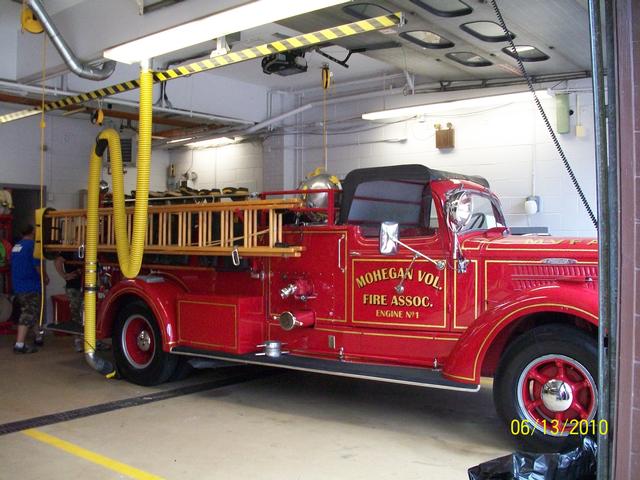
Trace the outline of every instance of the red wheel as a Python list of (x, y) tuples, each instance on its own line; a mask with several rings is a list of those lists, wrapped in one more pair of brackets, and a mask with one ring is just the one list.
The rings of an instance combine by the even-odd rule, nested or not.
[(534, 427), (543, 432), (547, 430), (557, 431), (556, 435), (563, 436), (568, 436), (573, 424), (581, 420), (590, 421), (595, 417), (597, 410), (596, 384), (592, 376), (584, 365), (572, 358), (562, 355), (546, 355), (532, 361), (521, 373), (518, 383), (518, 403), (521, 410)]
[(563, 325), (548, 325), (538, 327), (519, 337), (505, 350), (494, 379), (494, 401), (499, 415), (513, 433), (513, 422), (523, 425), (533, 433), (516, 435), (516, 441), (529, 449), (555, 451), (572, 446), (581, 440), (579, 436), (570, 434), (581, 421), (589, 422), (597, 416), (597, 346), (595, 340), (582, 331)]
[(153, 329), (148, 319), (140, 315), (134, 314), (127, 318), (124, 323), (121, 339), (123, 352), (132, 367), (142, 369), (148, 366), (153, 359), (155, 345)]
[(123, 376), (134, 383), (141, 385), (155, 385), (167, 381), (176, 369), (177, 357), (162, 350), (162, 335), (157, 322), (149, 308), (143, 303), (136, 302), (128, 305), (119, 313), (113, 333), (113, 349), (118, 369)]

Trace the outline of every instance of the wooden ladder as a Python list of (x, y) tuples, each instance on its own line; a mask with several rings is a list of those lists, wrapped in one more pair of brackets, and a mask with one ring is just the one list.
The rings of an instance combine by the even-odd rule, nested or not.
[[(240, 256), (281, 256), (300, 257), (303, 247), (283, 244), (283, 216), (289, 209), (301, 208), (301, 200), (291, 199), (254, 200), (154, 206), (148, 208), (147, 232), (144, 253), (178, 255), (196, 254), (201, 255), (230, 255), (235, 249)], [(73, 251), (84, 245), (86, 232), (86, 210), (51, 210), (46, 213), (43, 224), (45, 252)], [(100, 208), (99, 213), (98, 252), (115, 252), (116, 248), (113, 212), (112, 208)], [(131, 240), (134, 208), (126, 208), (127, 237)]]

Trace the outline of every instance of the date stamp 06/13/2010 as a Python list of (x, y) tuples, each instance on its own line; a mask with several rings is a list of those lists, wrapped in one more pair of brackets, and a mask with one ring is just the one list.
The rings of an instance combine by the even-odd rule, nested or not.
[(537, 431), (541, 432), (546, 435), (591, 435), (595, 436), (600, 435), (607, 435), (609, 430), (608, 422), (604, 419), (598, 420), (594, 419), (590, 420), (578, 419), (557, 420), (555, 419), (549, 420), (543, 419), (539, 422), (535, 422), (525, 419), (513, 419), (510, 424), (510, 431), (513, 436), (531, 436)]

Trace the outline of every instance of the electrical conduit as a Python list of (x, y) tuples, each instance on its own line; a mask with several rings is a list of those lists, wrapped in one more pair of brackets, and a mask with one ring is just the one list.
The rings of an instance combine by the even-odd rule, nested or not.
[(113, 208), (117, 254), (121, 271), (126, 278), (134, 278), (138, 275), (142, 262), (147, 224), (147, 214), (151, 153), (152, 101), (153, 76), (148, 66), (143, 66), (140, 75), (139, 141), (138, 148), (136, 195), (131, 246), (128, 242), (124, 195), (124, 185), (120, 139), (118, 133), (111, 128), (100, 132), (90, 158), (87, 206), (87, 225), (85, 245), (84, 310), (85, 315), (84, 340), (85, 359), (89, 365), (109, 378), (115, 375), (115, 369), (111, 363), (97, 356), (96, 351), (96, 297), (98, 288), (97, 277), (97, 259), (99, 184), (101, 178), (102, 156), (107, 147), (109, 148), (113, 185)]

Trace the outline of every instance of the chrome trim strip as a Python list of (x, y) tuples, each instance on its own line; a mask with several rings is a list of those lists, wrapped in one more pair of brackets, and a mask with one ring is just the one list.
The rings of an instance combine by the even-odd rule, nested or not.
[(382, 377), (375, 377), (363, 375), (329, 371), (325, 370), (300, 367), (288, 365), (272, 364), (244, 359), (222, 357), (214, 355), (181, 352), (177, 352), (172, 349), (169, 351), (174, 354), (192, 357), (200, 357), (227, 361), (236, 363), (249, 364), (279, 368), (316, 373), (326, 374), (336, 376), (362, 379), (383, 382), (415, 386), (427, 388), (475, 393), (480, 390), (481, 385), (477, 385), (475, 389), (456, 387), (451, 387), (439, 385), (390, 379)]

